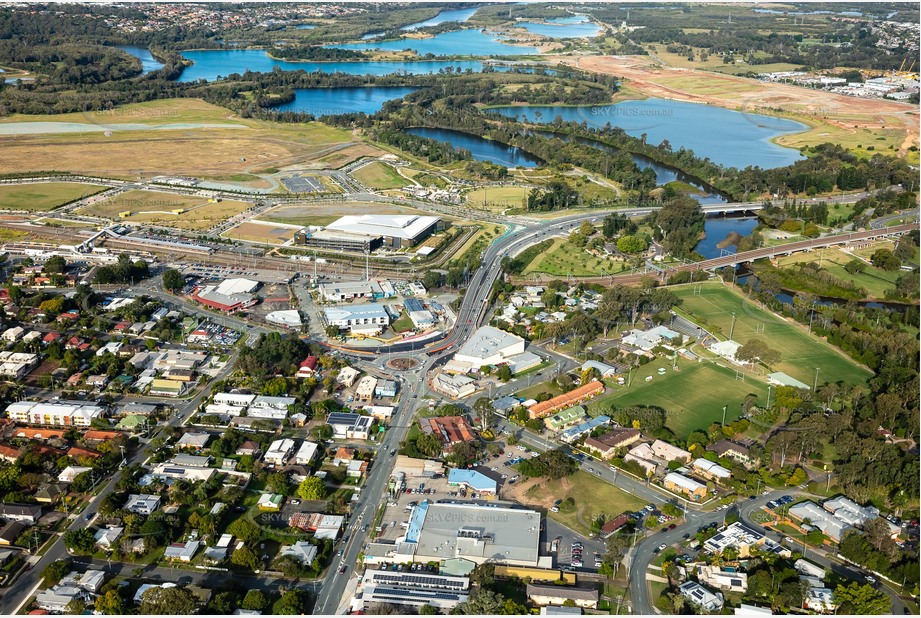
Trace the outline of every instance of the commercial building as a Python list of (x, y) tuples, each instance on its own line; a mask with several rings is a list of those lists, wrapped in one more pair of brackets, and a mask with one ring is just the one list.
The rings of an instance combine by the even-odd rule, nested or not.
[(105, 411), (102, 407), (79, 401), (60, 400), (53, 402), (39, 402), (21, 401), (10, 404), (7, 408), (7, 414), (10, 419), (18, 423), (41, 425), (87, 427), (91, 425), (92, 421), (103, 417)]
[(528, 408), (528, 412), (531, 419), (542, 418), (558, 411), (587, 401), (604, 392), (604, 385), (599, 381), (592, 381), (576, 388), (570, 391), (543, 402), (537, 403)]
[(448, 474), (448, 484), (457, 487), (462, 486), (477, 492), (486, 494), (495, 495), (497, 490), (497, 484), (495, 480), (481, 473), (474, 470), (451, 468)]
[(260, 286), (259, 282), (246, 279), (228, 279), (219, 284), (197, 287), (192, 294), (192, 298), (204, 305), (224, 312), (233, 312), (250, 307), (256, 303), (256, 299), (252, 293)]
[(396, 475), (401, 473), (407, 477), (415, 477), (430, 478), (435, 475), (444, 473), (444, 464), (436, 460), (413, 458), (401, 455), (397, 455), (396, 460), (392, 474)]
[(376, 377), (369, 375), (364, 375), (359, 381), (355, 391), (355, 398), (359, 401), (370, 401), (374, 398), (375, 390), (378, 381)]
[(541, 525), (539, 512), (524, 509), (510, 508), (505, 505), (483, 505), (463, 503), (430, 503), (424, 502), (414, 509), (406, 534), (405, 542), (398, 546), (398, 554), (406, 555), (410, 561), (419, 562), (439, 561), (452, 558), (464, 558), (479, 564), (489, 561), (499, 564), (527, 566), (540, 566), (539, 546)]
[(302, 229), (295, 233), (293, 241), (297, 244), (322, 249), (362, 253), (371, 252), (379, 248), (383, 243), (383, 237), (326, 229), (313, 230), (309, 229)]
[(336, 381), (347, 388), (352, 386), (361, 372), (355, 368), (349, 367), (343, 367), (339, 372)]
[(475, 380), (465, 375), (449, 375), (445, 373), (439, 373), (432, 379), (433, 388), (437, 391), (446, 395), (454, 399), (459, 399), (468, 397), (472, 395), (478, 390)]
[(374, 417), (350, 413), (330, 413), (327, 422), (333, 429), (335, 437), (341, 439), (358, 439), (365, 440), (369, 438), (369, 434), (374, 421)]
[(398, 387), (397, 382), (392, 380), (378, 380), (374, 390), (374, 396), (377, 398), (392, 398), (397, 395)]
[(440, 221), (440, 217), (430, 216), (406, 215), (347, 215), (326, 226), (326, 230), (345, 232), (351, 234), (383, 239), (383, 245), (390, 247), (412, 247), (424, 240), (435, 231)]
[(462, 442), (469, 442), (476, 439), (473, 430), (464, 418), (460, 416), (447, 416), (443, 417), (438, 417), (422, 418), (418, 421), (423, 432), (433, 434), (440, 438), (445, 447), (449, 447)]
[(665, 488), (671, 491), (687, 495), (692, 500), (699, 501), (707, 495), (707, 487), (701, 483), (677, 473), (673, 472), (666, 475), (663, 482)]
[(623, 344), (646, 351), (651, 350), (659, 345), (677, 343), (681, 341), (681, 334), (671, 330), (664, 326), (657, 326), (646, 331), (642, 331), (635, 329), (630, 331), (622, 340)]
[(346, 282), (326, 283), (318, 285), (318, 292), (322, 300), (332, 302), (338, 302), (347, 300), (381, 298), (384, 296), (381, 285), (374, 281), (350, 281)]
[(419, 572), (399, 572), (373, 569), (367, 569), (362, 578), (356, 597), (366, 610), (376, 603), (418, 608), (424, 605), (430, 605), (446, 613), (460, 603), (468, 599), (469, 578)]
[(271, 312), (266, 315), (265, 319), (267, 323), (293, 329), (299, 328), (304, 325), (300, 313), (294, 308), (289, 310), (280, 310)]
[(680, 593), (691, 603), (700, 607), (709, 612), (718, 612), (722, 609), (724, 602), (723, 595), (719, 592), (713, 592), (696, 582), (692, 581), (686, 581), (679, 588)]
[(423, 303), (417, 299), (413, 298), (409, 298), (404, 301), (404, 308), (408, 316), (416, 328), (425, 328), (434, 325), (435, 322), (434, 317), (430, 311), (424, 308)]
[(148, 394), (154, 396), (178, 397), (182, 395), (186, 389), (187, 383), (182, 381), (167, 379), (155, 379), (151, 381)]
[(742, 347), (739, 343), (732, 340), (725, 341), (720, 341), (712, 343), (709, 347), (710, 351), (734, 363), (740, 363), (736, 358), (737, 351)]
[(584, 443), (585, 447), (592, 451), (596, 452), (604, 459), (609, 459), (613, 457), (618, 449), (625, 448), (640, 439), (642, 433), (638, 430), (633, 428), (616, 428), (597, 438), (587, 438)]
[(574, 603), (576, 607), (593, 609), (597, 608), (599, 596), (597, 588), (590, 588), (529, 583), (526, 587), (526, 592), (528, 599), (538, 606), (562, 606), (568, 601)]
[(319, 513), (295, 513), (289, 517), (289, 526), (312, 533), (316, 539), (328, 539), (333, 541), (337, 538), (345, 520), (344, 516), (338, 515), (330, 515)]
[(369, 304), (340, 307), (324, 308), (324, 318), (328, 325), (350, 330), (351, 334), (375, 335), (379, 333), (390, 324), (390, 315), (383, 305), (376, 304)]
[(491, 326), (483, 326), (474, 332), (454, 356), (453, 362), (465, 365), (471, 369), (476, 370), (485, 365), (496, 366), (507, 363), (511, 357), (525, 352), (525, 341), (520, 337)]

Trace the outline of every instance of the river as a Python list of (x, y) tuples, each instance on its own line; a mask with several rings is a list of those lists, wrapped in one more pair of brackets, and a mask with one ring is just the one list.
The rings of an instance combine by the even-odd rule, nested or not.
[(474, 159), (480, 161), (486, 161), (508, 167), (518, 167), (531, 168), (536, 167), (540, 164), (539, 160), (522, 151), (518, 148), (465, 133), (453, 130), (423, 127), (416, 127), (405, 130), (408, 133), (451, 144), (456, 148), (469, 150)]
[(807, 130), (807, 126), (796, 121), (746, 112), (738, 112), (715, 106), (651, 98), (644, 100), (632, 100), (610, 105), (568, 106), (513, 106), (493, 108), (492, 112), (514, 117), (518, 116), (533, 122), (551, 123), (558, 117), (564, 121), (585, 122), (589, 127), (602, 128), (608, 124), (622, 128), (631, 136), (640, 137), (645, 134), (648, 143), (657, 145), (666, 139), (673, 149), (683, 147), (724, 166), (743, 168), (750, 165), (768, 169), (788, 165), (803, 158), (798, 150), (780, 146), (770, 141), (777, 136)]
[(270, 109), (277, 111), (293, 111), (309, 113), (317, 117), (328, 115), (335, 115), (351, 113), (359, 113), (373, 114), (380, 110), (384, 102), (395, 99), (400, 99), (417, 89), (410, 87), (348, 87), (344, 88), (336, 88), (296, 89), (294, 101)]
[(165, 65), (154, 58), (148, 48), (146, 48), (135, 46), (126, 46), (116, 46), (121, 50), (126, 52), (139, 59), (141, 62), (143, 74), (146, 74), (160, 69)]
[(516, 26), (524, 28), (530, 33), (551, 38), (586, 38), (595, 37), (601, 32), (601, 28), (582, 15), (575, 15), (570, 17), (547, 19), (542, 22), (524, 21), (518, 22)]

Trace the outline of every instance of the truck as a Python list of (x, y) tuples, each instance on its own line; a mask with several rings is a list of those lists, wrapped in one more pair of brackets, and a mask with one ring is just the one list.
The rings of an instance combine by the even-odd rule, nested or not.
[(822, 580), (826, 574), (826, 570), (821, 567), (803, 559), (799, 559), (794, 563), (794, 567), (800, 574), (815, 577)]
[(552, 542), (550, 551), (553, 552), (557, 552), (559, 547), (560, 542), (562, 538), (561, 536), (557, 536)]

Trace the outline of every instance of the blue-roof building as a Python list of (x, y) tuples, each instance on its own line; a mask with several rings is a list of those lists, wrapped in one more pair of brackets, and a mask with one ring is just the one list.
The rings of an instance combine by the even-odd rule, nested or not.
[(474, 470), (460, 469), (454, 469), (449, 470), (448, 483), (453, 486), (465, 486), (479, 493), (484, 493), (495, 494), (497, 490), (497, 486), (496, 481), (485, 475)]
[(565, 430), (561, 433), (560, 438), (564, 442), (571, 443), (582, 435), (590, 432), (595, 428), (609, 423), (611, 419), (603, 414), (590, 420)]

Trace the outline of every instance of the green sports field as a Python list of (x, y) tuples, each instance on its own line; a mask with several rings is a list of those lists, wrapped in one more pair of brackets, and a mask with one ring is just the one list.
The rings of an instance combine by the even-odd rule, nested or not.
[[(772, 368), (776, 371), (781, 371), (809, 385), (813, 384), (816, 368), (820, 368), (819, 383), (842, 381), (849, 384), (864, 384), (873, 375), (869, 370), (852, 361), (834, 347), (804, 331), (801, 327), (760, 308), (740, 294), (717, 282), (707, 282), (702, 284), (692, 284), (670, 288), (683, 302), (680, 309), (694, 318), (701, 318), (723, 338), (728, 338), (734, 312), (735, 320), (732, 339), (743, 344), (753, 338), (760, 338), (781, 353), (781, 362)], [(695, 294), (695, 288), (699, 289), (699, 294)]]
[(106, 189), (102, 186), (69, 182), (49, 182), (47, 183), (19, 184), (7, 185), (0, 187), (0, 209), (20, 210), (34, 212), (43, 212), (52, 210), (64, 204), (80, 198), (90, 196)]
[(360, 182), (373, 189), (393, 189), (402, 187), (411, 184), (390, 166), (380, 162), (374, 162), (360, 168), (351, 174), (353, 177)]
[[(611, 405), (622, 407), (633, 405), (649, 405), (661, 407), (668, 412), (666, 424), (678, 436), (683, 438), (696, 429), (704, 429), (713, 422), (721, 422), (723, 405), (727, 407), (726, 421), (734, 420), (741, 413), (741, 405), (749, 394), (754, 394), (762, 404), (766, 404), (767, 384), (749, 375), (740, 380), (734, 369), (723, 367), (709, 361), (695, 362), (679, 358), (676, 371), (669, 360), (662, 358), (640, 367), (635, 371), (630, 386), (613, 386), (614, 393), (590, 404), (588, 410), (592, 416), (601, 413)], [(667, 371), (662, 376), (657, 372), (662, 367)]]

